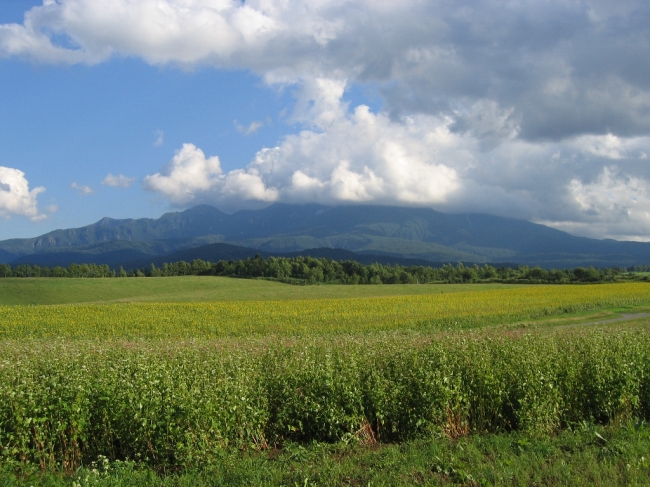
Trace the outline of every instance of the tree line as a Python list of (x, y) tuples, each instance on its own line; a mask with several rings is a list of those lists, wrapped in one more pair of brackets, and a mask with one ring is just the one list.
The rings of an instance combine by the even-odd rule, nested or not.
[(628, 271), (637, 271), (647, 266), (601, 268), (585, 267), (546, 270), (538, 266), (495, 267), (488, 264), (481, 265), (447, 264), (440, 267), (388, 265), (377, 263), (366, 265), (352, 260), (336, 261), (328, 258), (296, 257), (270, 257), (266, 259), (258, 255), (256, 257), (239, 260), (219, 261), (214, 263), (196, 259), (191, 262), (180, 261), (157, 267), (152, 264), (148, 267), (126, 271), (121, 267), (114, 269), (107, 265), (87, 264), (72, 264), (67, 267), (58, 266), (51, 268), (25, 264), (14, 266), (0, 263), (0, 277), (60, 277), (83, 278), (132, 277), (159, 277), (193, 275), (202, 276), (223, 276), (243, 278), (262, 278), (296, 284), (340, 283), (345, 284), (403, 284), (495, 282), (510, 283), (558, 283), (611, 282), (629, 276)]

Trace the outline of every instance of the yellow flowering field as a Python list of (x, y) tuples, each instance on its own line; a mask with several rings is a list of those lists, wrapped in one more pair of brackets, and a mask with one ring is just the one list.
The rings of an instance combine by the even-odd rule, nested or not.
[(374, 298), (330, 299), (295, 301), (232, 301), (208, 303), (136, 303), (84, 305), (26, 306), (0, 306), (0, 339), (63, 337), (68, 338), (210, 338), (256, 334), (295, 334), (339, 332), (358, 332), (401, 329), (464, 329), (567, 313), (650, 303), (650, 285), (645, 282), (595, 285), (562, 285), (409, 296), (397, 296)]

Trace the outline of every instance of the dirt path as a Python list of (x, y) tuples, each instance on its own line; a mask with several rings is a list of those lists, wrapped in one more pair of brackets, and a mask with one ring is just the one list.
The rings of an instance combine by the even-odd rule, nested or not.
[(606, 324), (625, 321), (650, 317), (650, 313), (646, 312), (647, 313), (642, 313), (624, 314), (619, 317), (594, 321), (565, 325), (557, 326), (556, 329), (561, 328), (563, 329), (584, 326)]

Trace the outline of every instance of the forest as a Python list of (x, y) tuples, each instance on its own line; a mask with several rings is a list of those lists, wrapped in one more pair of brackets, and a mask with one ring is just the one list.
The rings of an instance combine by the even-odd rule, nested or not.
[(633, 276), (629, 272), (644, 272), (649, 266), (594, 268), (577, 267), (570, 269), (555, 269), (547, 270), (540, 267), (520, 266), (507, 266), (495, 267), (488, 264), (481, 265), (447, 264), (438, 267), (371, 264), (367, 266), (352, 260), (336, 261), (328, 258), (296, 257), (270, 257), (266, 259), (258, 255), (256, 257), (239, 260), (219, 261), (214, 263), (196, 259), (191, 262), (180, 261), (164, 264), (160, 267), (152, 266), (127, 271), (122, 267), (113, 270), (109, 265), (86, 264), (72, 264), (66, 268), (58, 266), (51, 268), (25, 264), (14, 266), (0, 263), (0, 277), (59, 277), (82, 278), (135, 277), (163, 277), (191, 275), (270, 279), (297, 285), (334, 283), (343, 284), (405, 284), (494, 282), (509, 283), (551, 284), (613, 282), (624, 277), (648, 280), (647, 276)]

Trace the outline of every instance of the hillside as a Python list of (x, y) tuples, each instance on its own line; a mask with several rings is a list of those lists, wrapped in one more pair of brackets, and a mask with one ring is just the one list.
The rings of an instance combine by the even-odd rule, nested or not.
[(13, 239), (0, 242), (0, 263), (37, 263), (41, 265), (63, 265), (69, 261), (106, 263), (113, 265), (125, 263), (169, 261), (175, 252), (198, 256), (219, 255), (216, 247), (195, 251), (198, 247), (218, 243), (253, 249), (266, 255), (295, 252), (318, 248), (339, 249), (391, 259), (413, 259), (436, 262), (509, 262), (550, 267), (574, 267), (580, 265), (609, 266), (627, 266), (650, 263), (650, 243), (598, 240), (573, 236), (568, 233), (530, 222), (480, 214), (444, 214), (431, 209), (377, 206), (335, 206), (274, 204), (264, 209), (240, 211), (230, 215), (210, 206), (202, 205), (180, 212), (167, 213), (158, 219), (138, 219), (116, 220), (105, 218), (94, 224), (74, 229), (59, 230), (31, 239)]

